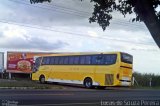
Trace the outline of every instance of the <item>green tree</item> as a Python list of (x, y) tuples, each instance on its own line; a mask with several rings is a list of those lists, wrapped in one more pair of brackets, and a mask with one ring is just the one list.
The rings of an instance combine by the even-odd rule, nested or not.
[[(132, 19), (133, 23), (135, 21), (143, 21), (148, 29), (154, 40), (160, 49), (160, 11), (156, 10), (156, 9), (160, 4), (160, 0), (91, 0), (89, 1), (94, 3), (94, 10), (92, 15), (89, 19), (89, 22), (96, 22), (101, 26), (104, 31), (108, 25), (109, 26), (111, 18), (112, 20), (112, 15), (110, 14), (114, 11), (117, 11), (121, 13), (122, 15), (126, 16), (127, 14), (131, 14), (135, 13), (136, 14), (135, 18)], [(51, 0), (30, 0), (31, 3), (41, 3), (47, 1), (47, 2), (51, 2)], [(82, 1), (84, 0), (80, 0)]]
[[(139, 85), (140, 86), (144, 87), (142, 86), (146, 87), (144, 86), (149, 87), (150, 85), (150, 80), (152, 77), (152, 87), (160, 87), (160, 75), (156, 75), (152, 73), (141, 73), (135, 72), (134, 71), (133, 76), (136, 80)], [(135, 86), (137, 86), (136, 83)]]

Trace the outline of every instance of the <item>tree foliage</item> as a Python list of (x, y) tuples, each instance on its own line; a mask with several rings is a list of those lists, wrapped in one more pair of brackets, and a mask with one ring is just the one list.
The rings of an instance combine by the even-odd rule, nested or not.
[[(155, 9), (160, 5), (160, 0), (90, 0), (90, 2), (94, 3), (94, 10), (91, 17), (89, 19), (89, 23), (96, 22), (102, 27), (103, 30), (107, 29), (105, 28), (110, 25), (110, 21), (112, 18), (112, 14), (110, 14), (114, 11), (117, 11), (121, 13), (124, 17), (128, 14), (132, 14), (135, 13), (135, 18), (132, 19), (133, 23), (135, 21), (143, 21), (149, 30), (152, 36), (159, 47), (160, 47), (160, 11)], [(51, 2), (51, 0), (30, 0), (31, 3), (41, 3), (47, 1), (47, 2)], [(83, 1), (85, 0), (80, 0)]]
[(31, 4), (34, 3), (40, 3), (47, 2), (51, 2), (51, 0), (30, 0)]
[[(135, 21), (144, 21), (143, 16), (142, 18), (140, 14), (143, 14), (145, 17), (145, 11), (144, 13), (143, 9), (138, 9), (142, 7), (138, 7), (139, 5), (142, 6), (141, 4), (143, 3), (147, 3), (150, 7), (153, 7), (155, 13), (158, 19), (160, 20), (160, 11), (156, 11), (156, 9), (160, 4), (160, 0), (92, 0), (89, 2), (94, 2), (94, 11), (92, 15), (93, 16), (89, 18), (89, 22), (91, 23), (92, 22), (97, 22), (103, 29), (104, 31), (108, 25), (109, 27), (110, 21), (112, 18), (112, 14), (110, 14), (114, 11), (117, 11), (121, 13), (121, 14), (125, 16), (124, 17), (128, 14), (136, 13), (136, 17), (132, 19), (133, 23)], [(48, 1), (46, 2), (50, 2), (53, 0), (30, 0), (31, 3), (42, 3)], [(84, 0), (80, 0), (82, 1)]]
[[(151, 80), (152, 84), (151, 86), (154, 87), (160, 87), (160, 75), (157, 75), (149, 73), (147, 74), (148, 73), (141, 74), (143, 73), (134, 72), (133, 75), (134, 78), (135, 76), (135, 79), (137, 82), (139, 86), (141, 86), (146, 87), (144, 86), (149, 87), (150, 85), (150, 79), (153, 79)], [(136, 83), (135, 86), (137, 86)]]

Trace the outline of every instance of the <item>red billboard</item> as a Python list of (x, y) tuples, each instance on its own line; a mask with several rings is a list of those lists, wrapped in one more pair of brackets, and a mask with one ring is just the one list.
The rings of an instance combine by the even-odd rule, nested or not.
[(47, 55), (52, 54), (54, 53), (47, 53), (31, 52), (7, 52), (7, 72), (16, 73), (31, 73), (32, 71), (32, 69), (34, 61), (34, 57), (39, 56)]

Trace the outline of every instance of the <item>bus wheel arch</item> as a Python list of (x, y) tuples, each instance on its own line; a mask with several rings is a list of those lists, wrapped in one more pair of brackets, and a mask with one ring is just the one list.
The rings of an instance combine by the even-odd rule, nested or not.
[(86, 77), (83, 82), (83, 85), (87, 88), (92, 88), (93, 86), (93, 81), (91, 77)]
[(45, 76), (44, 75), (40, 75), (39, 80), (41, 84), (42, 84), (46, 83), (45, 78)]

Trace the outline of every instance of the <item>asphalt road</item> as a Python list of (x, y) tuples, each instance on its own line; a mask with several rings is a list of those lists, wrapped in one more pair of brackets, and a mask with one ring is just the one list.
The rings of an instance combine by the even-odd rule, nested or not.
[(0, 98), (1, 102), (0, 105), (5, 106), (17, 106), (15, 105), (22, 106), (110, 106), (108, 105), (113, 106), (115, 105), (120, 106), (134, 106), (138, 105), (140, 106), (145, 104), (147, 106), (151, 105), (159, 106), (160, 104), (160, 90), (150, 90), (130, 89), (125, 89), (127, 88), (118, 89), (120, 88), (112, 89), (99, 90), (93, 89), (89, 89), (73, 87), (67, 87), (69, 88), (58, 90), (24, 90), (4, 89), (0, 89)]

